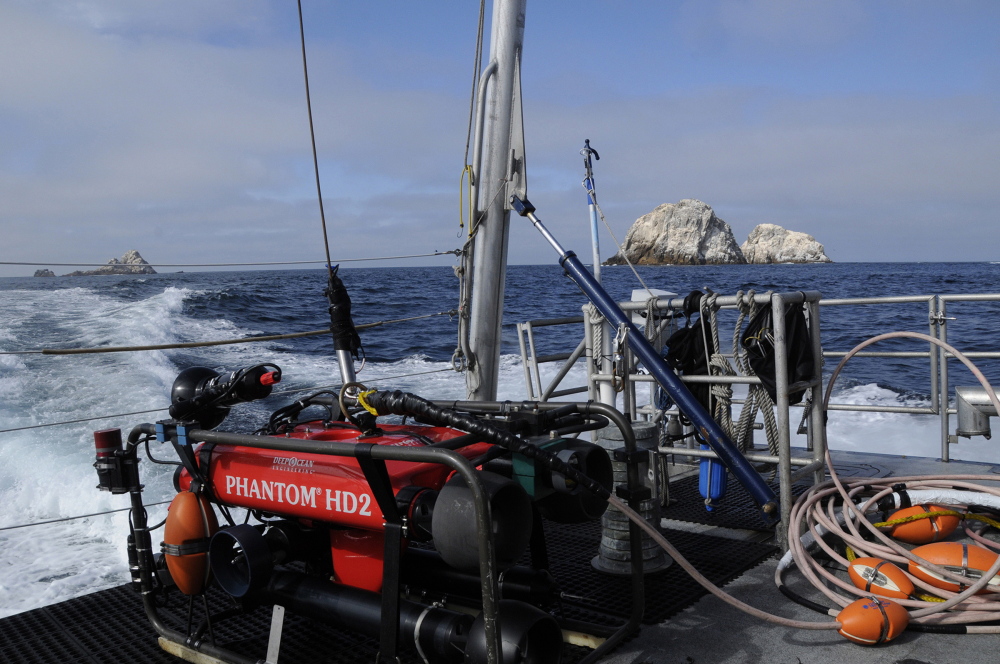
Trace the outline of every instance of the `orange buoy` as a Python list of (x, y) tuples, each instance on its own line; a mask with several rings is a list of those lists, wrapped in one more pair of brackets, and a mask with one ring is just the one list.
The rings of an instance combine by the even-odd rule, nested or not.
[[(889, 532), (890, 536), (902, 541), (914, 544), (925, 544), (941, 541), (953, 533), (962, 521), (959, 515), (941, 515), (923, 518), (893, 526)], [(889, 521), (930, 513), (954, 510), (936, 505), (917, 505), (911, 507), (898, 510), (891, 515)]]
[[(927, 561), (969, 579), (969, 583), (961, 584), (945, 578), (936, 572), (914, 562), (910, 561), (908, 565), (909, 573), (936, 587), (955, 592), (960, 592), (980, 579), (997, 562), (998, 554), (977, 545), (957, 542), (938, 542), (914, 548), (911, 553)], [(1000, 575), (996, 575), (988, 582), (989, 586), (995, 587), (1000, 586)]]
[(870, 597), (856, 600), (840, 611), (837, 617), (842, 626), (839, 633), (849, 640), (862, 645), (877, 645), (894, 639), (905, 630), (909, 622), (909, 614), (903, 606), (889, 600)]
[(891, 562), (882, 559), (871, 557), (862, 557), (851, 561), (848, 568), (849, 576), (856, 587), (879, 596), (906, 599), (914, 593), (914, 588), (913, 584), (903, 571)]
[(210, 538), (218, 529), (218, 521), (211, 505), (205, 496), (184, 491), (177, 494), (171, 503), (166, 521), (162, 547), (169, 572), (179, 590), (186, 595), (200, 594), (207, 584), (210, 572), (208, 556), (208, 547)]

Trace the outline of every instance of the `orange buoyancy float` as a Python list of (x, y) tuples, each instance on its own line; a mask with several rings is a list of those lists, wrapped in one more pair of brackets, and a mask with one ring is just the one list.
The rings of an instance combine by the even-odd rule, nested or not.
[[(938, 573), (912, 561), (908, 565), (909, 572), (916, 577), (936, 587), (955, 592), (960, 592), (980, 579), (997, 562), (998, 554), (977, 545), (957, 542), (938, 542), (914, 548), (911, 553), (929, 562), (961, 576), (968, 578), (969, 582), (964, 584), (947, 579)], [(990, 587), (1000, 587), (1000, 573), (987, 582)], [(980, 592), (987, 592), (985, 588)]]
[[(961, 522), (961, 516), (954, 514), (942, 514), (940, 515), (920, 518), (893, 526), (888, 533), (894, 538), (912, 544), (926, 544), (941, 541), (953, 533)], [(935, 512), (954, 512), (948, 508), (930, 504), (932, 505), (918, 505), (898, 510), (891, 515), (889, 522)]]
[(175, 496), (171, 503), (166, 521), (162, 548), (170, 575), (181, 592), (187, 595), (196, 595), (202, 593), (208, 583), (210, 571), (208, 556), (209, 541), (219, 528), (217, 518), (211, 504), (205, 496), (186, 491), (182, 491)]
[(902, 570), (891, 562), (878, 558), (870, 557), (860, 557), (850, 562), (848, 569), (849, 575), (854, 585), (860, 589), (880, 596), (901, 599), (906, 599), (914, 593), (914, 585)]
[(906, 609), (899, 604), (886, 599), (878, 599), (873, 596), (856, 600), (841, 610), (837, 617), (842, 626), (839, 633), (848, 639), (861, 645), (877, 645), (898, 637), (908, 627), (910, 616)]

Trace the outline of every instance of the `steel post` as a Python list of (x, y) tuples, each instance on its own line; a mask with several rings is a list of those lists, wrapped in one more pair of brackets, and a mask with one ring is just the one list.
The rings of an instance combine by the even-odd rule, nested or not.
[(526, 0), (497, 0), (493, 10), (490, 61), (497, 66), (490, 85), (488, 133), (483, 139), (488, 141), (487, 156), (483, 174), (475, 174), (480, 199), (476, 203), (478, 209), (482, 205), (483, 214), (477, 226), (474, 250), (473, 284), (470, 311), (469, 345), (472, 356), (467, 374), (467, 395), (471, 400), (492, 400), (496, 398), (509, 230), (509, 214), (506, 204), (506, 182), (510, 169), (512, 113), (520, 114), (521, 108), (513, 108), (523, 39)]
[(773, 330), (775, 354), (775, 372), (779, 462), (779, 492), (782, 509), (780, 525), (777, 533), (779, 544), (783, 550), (787, 550), (790, 509), (792, 502), (791, 479), (791, 469), (790, 430), (786, 332), (785, 325), (785, 315), (786, 303), (781, 294), (774, 294), (771, 301), (773, 322)]
[[(823, 367), (823, 359), (820, 320), (820, 307), (818, 301), (812, 301), (808, 303), (809, 309), (809, 328), (812, 347), (814, 370), (814, 377), (818, 379), (811, 389), (812, 403), (812, 408), (810, 416), (809, 431), (812, 441), (813, 459), (817, 461), (825, 461), (825, 455), (827, 447), (826, 430), (826, 414), (823, 408), (824, 394), (824, 388), (822, 379)], [(821, 466), (814, 475), (814, 482), (818, 484), (825, 480), (825, 471)], [(798, 536), (797, 532), (792, 536)]]

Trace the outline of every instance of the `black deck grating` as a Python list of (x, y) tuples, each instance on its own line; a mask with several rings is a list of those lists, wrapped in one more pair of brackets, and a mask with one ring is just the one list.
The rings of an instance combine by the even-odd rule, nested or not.
[[(765, 523), (755, 503), (733, 474), (729, 474), (726, 493), (712, 512), (706, 510), (698, 488), (699, 478), (697, 474), (670, 482), (671, 505), (662, 511), (664, 518), (734, 529), (746, 529), (764, 531), (774, 531), (774, 526)], [(835, 468), (840, 477), (884, 477), (890, 474), (889, 470), (876, 463), (866, 462), (862, 463), (836, 463)], [(793, 496), (798, 497), (812, 485), (809, 479), (792, 485)], [(767, 483), (777, 496), (780, 487), (775, 480)]]
[[(670, 492), (671, 504), (662, 511), (662, 516), (668, 519), (734, 529), (746, 529), (762, 531), (771, 531), (775, 526), (766, 524), (757, 505), (733, 475), (729, 476), (725, 495), (710, 513), (705, 507), (704, 501), (699, 492), (699, 479), (696, 474), (670, 483)], [(792, 488), (793, 495), (797, 497), (806, 491), (810, 484), (794, 484)], [(769, 486), (778, 494), (778, 483), (769, 481)]]
[[(627, 576), (610, 575), (596, 571), (590, 564), (600, 533), (599, 523), (570, 526), (546, 524), (546, 533), (550, 548), (550, 571), (567, 593), (588, 598), (592, 601), (566, 601), (567, 616), (575, 618), (574, 611), (583, 611), (590, 616), (577, 618), (605, 624), (620, 623), (631, 614), (631, 579)], [(694, 533), (668, 530), (664, 532), (671, 543), (707, 577), (718, 585), (724, 584), (775, 553), (777, 549), (771, 545), (715, 537)], [(666, 570), (645, 575), (645, 601), (644, 622), (648, 624), (660, 623), (688, 606), (707, 592), (676, 565), (671, 565)]]
[[(127, 662), (177, 664), (178, 660), (159, 649), (156, 635), (146, 619), (139, 597), (128, 586), (120, 586), (0, 620), (0, 663), (48, 664), (53, 663), (119, 664)], [(591, 568), (590, 559), (596, 554), (599, 524), (569, 525), (545, 524), (552, 572), (566, 593), (589, 599), (564, 601), (557, 613), (572, 619), (612, 628), (620, 627), (631, 612), (630, 578), (603, 574)], [(356, 633), (343, 631), (288, 613), (284, 627), (281, 662), (336, 664), (368, 664), (376, 659), (378, 641)], [(686, 532), (668, 531), (668, 537), (703, 573), (717, 583), (725, 583), (775, 552), (775, 548), (761, 544), (734, 541)], [(657, 623), (675, 614), (706, 593), (675, 564), (668, 569), (645, 577), (646, 610), (645, 623)], [(271, 610), (267, 606), (244, 616), (214, 625), (216, 639), (234, 651), (253, 657), (262, 657), (266, 649)], [(186, 628), (187, 600), (174, 592), (160, 611), (166, 624), (182, 631)], [(565, 645), (563, 661), (569, 664), (581, 660), (590, 650)], [(215, 612), (232, 604), (219, 591), (211, 591), (210, 602)], [(414, 653), (402, 653), (403, 664), (420, 664), (421, 659)], [(200, 601), (194, 612), (196, 621), (201, 618)]]

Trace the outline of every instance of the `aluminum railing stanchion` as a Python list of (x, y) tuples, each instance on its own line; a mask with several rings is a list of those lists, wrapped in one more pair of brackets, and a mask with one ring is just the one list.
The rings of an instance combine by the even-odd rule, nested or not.
[[(824, 387), (822, 379), (823, 371), (823, 360), (821, 336), (820, 309), (818, 298), (808, 302), (809, 312), (809, 330), (812, 347), (815, 383), (811, 389), (812, 401), (809, 429), (813, 444), (813, 460), (824, 462), (827, 447), (826, 428), (826, 414), (823, 408), (824, 394)], [(825, 480), (825, 467), (819, 467), (814, 474), (814, 483), (819, 484)]]
[[(950, 392), (948, 366), (948, 353), (942, 348), (939, 353), (940, 363), (940, 386), (941, 408), (941, 459), (946, 462), (950, 461), (950, 427), (949, 396)], [(939, 325), (938, 338), (947, 344), (947, 325), (946, 310), (947, 304), (945, 300), (939, 298), (938, 317)]]
[(792, 502), (791, 479), (791, 463), (790, 436), (788, 365), (785, 320), (785, 301), (781, 294), (773, 294), (771, 299), (775, 356), (776, 407), (777, 412), (779, 471), (779, 493), (781, 504), (781, 520), (777, 535), (781, 548), (787, 551), (788, 545), (789, 512)]

